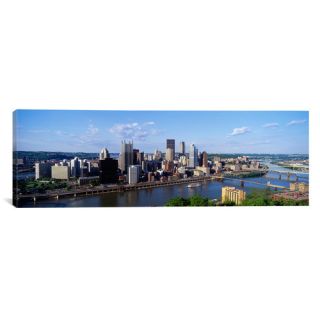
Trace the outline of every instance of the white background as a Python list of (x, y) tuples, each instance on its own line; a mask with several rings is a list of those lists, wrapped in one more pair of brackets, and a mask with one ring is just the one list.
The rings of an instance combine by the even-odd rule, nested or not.
[[(319, 98), (319, 1), (173, 1), (16, 1), (1, 1), (0, 12), (1, 193), (0, 237), (0, 319), (273, 319), (320, 319), (319, 242)], [(86, 209), (15, 209), (11, 204), (12, 111), (18, 108), (134, 109), (165, 109), (310, 110), (311, 204), (309, 208), (243, 208), (171, 209), (157, 208), (115, 209), (106, 208)]]

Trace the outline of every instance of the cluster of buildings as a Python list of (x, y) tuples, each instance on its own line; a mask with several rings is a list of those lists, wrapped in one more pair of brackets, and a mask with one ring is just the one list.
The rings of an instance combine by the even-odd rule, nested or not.
[(256, 161), (251, 161), (246, 156), (235, 158), (226, 159), (216, 156), (210, 162), (206, 151), (200, 152), (194, 143), (190, 145), (188, 152), (186, 152), (186, 146), (184, 141), (180, 141), (178, 152), (176, 150), (176, 146), (175, 139), (166, 139), (166, 145), (165, 152), (156, 149), (154, 153), (145, 153), (137, 149), (133, 149), (133, 141), (121, 141), (121, 151), (117, 160), (112, 158), (108, 150), (104, 147), (100, 152), (99, 159), (92, 160), (80, 159), (77, 157), (71, 160), (55, 161), (45, 161), (35, 163), (35, 178), (40, 179), (45, 177), (64, 180), (77, 179), (79, 184), (83, 184), (95, 181), (101, 184), (107, 184), (122, 183), (135, 184), (141, 181), (147, 182), (158, 181), (167, 181), (190, 177), (191, 176), (204, 176), (214, 173), (220, 173), (223, 171), (229, 171), (250, 170), (259, 169), (260, 163)]
[(64, 180), (77, 179), (80, 185), (86, 183), (96, 180), (103, 184), (124, 183), (135, 184), (141, 181), (164, 181), (185, 178), (192, 175), (199, 176), (210, 174), (210, 164), (206, 151), (200, 153), (193, 143), (190, 147), (189, 153), (186, 153), (185, 146), (185, 142), (180, 142), (179, 148), (179, 152), (176, 152), (174, 139), (166, 139), (166, 150), (164, 153), (157, 149), (154, 153), (145, 153), (133, 148), (133, 142), (121, 141), (121, 151), (117, 160), (112, 158), (108, 150), (104, 147), (100, 152), (99, 159), (93, 160), (80, 159), (77, 157), (71, 160), (56, 161), (52, 160), (44, 161), (35, 163), (35, 179), (50, 178)]
[(275, 200), (280, 200), (284, 199), (289, 200), (300, 200), (298, 201), (305, 200), (309, 200), (309, 185), (303, 182), (297, 183), (299, 182), (293, 182), (295, 183), (290, 183), (290, 190), (288, 191), (274, 194), (272, 197)]

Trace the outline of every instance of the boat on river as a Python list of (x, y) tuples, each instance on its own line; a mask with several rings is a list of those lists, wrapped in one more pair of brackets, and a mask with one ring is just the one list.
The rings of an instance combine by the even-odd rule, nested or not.
[(192, 183), (187, 185), (188, 188), (192, 188), (201, 186), (201, 183)]

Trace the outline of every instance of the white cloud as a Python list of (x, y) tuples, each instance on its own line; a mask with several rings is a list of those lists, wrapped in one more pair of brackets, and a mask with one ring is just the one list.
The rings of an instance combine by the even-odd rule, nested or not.
[(148, 126), (151, 126), (155, 124), (154, 122), (150, 121), (151, 122), (146, 122), (142, 124), (140, 124), (136, 122), (132, 123), (120, 124), (116, 124), (112, 127), (109, 130), (109, 132), (120, 138), (125, 139), (141, 140), (145, 140), (147, 136), (157, 134), (157, 130), (148, 128)]
[(262, 126), (262, 127), (267, 128), (274, 128), (279, 127), (279, 123), (274, 122), (272, 123), (267, 123)]
[(242, 127), (238, 128), (234, 128), (231, 134), (229, 135), (232, 136), (240, 135), (250, 132), (250, 129), (247, 127)]
[(98, 133), (99, 129), (92, 124), (89, 124), (87, 131), (87, 134), (92, 136)]
[(304, 120), (293, 120), (289, 122), (288, 122), (287, 126), (295, 125), (302, 124), (306, 122), (305, 118)]

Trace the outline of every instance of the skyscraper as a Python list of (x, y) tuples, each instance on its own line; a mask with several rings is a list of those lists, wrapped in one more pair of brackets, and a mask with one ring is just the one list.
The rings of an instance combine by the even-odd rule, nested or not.
[(195, 145), (193, 144), (190, 145), (189, 160), (189, 167), (194, 168), (197, 166), (198, 166), (198, 151)]
[(119, 167), (122, 172), (126, 172), (128, 171), (128, 167), (133, 164), (133, 142), (130, 142), (122, 141), (121, 146), (121, 152), (119, 156)]
[(166, 151), (166, 160), (171, 161), (175, 160), (174, 159), (174, 156), (173, 149), (169, 148), (167, 148)]
[(133, 149), (133, 165), (135, 165), (139, 164), (138, 162), (139, 150), (140, 149)]
[(109, 153), (107, 149), (108, 148), (103, 148), (100, 152), (100, 154), (99, 159), (102, 160), (103, 160), (110, 157)]
[(208, 167), (208, 155), (206, 151), (203, 151), (202, 156), (202, 166), (204, 167)]
[(74, 177), (79, 177), (80, 175), (80, 162), (78, 157), (75, 157), (75, 158), (71, 160), (71, 176)]
[(40, 162), (36, 163), (35, 164), (35, 178), (36, 180), (44, 177), (51, 177), (51, 168), (52, 164), (48, 162), (44, 162), (38, 163)]
[(167, 139), (166, 142), (166, 149), (170, 148), (171, 149), (173, 150), (173, 157), (175, 157), (175, 139)]
[(128, 180), (129, 184), (135, 184), (139, 181), (140, 167), (139, 165), (132, 165), (128, 167)]
[(183, 141), (180, 142), (180, 146), (179, 150), (180, 154), (184, 155), (185, 153), (185, 142)]
[(99, 160), (99, 173), (100, 183), (106, 184), (107, 183), (113, 183), (117, 182), (118, 177), (117, 174), (118, 164), (117, 160), (110, 158), (106, 158), (102, 160)]

